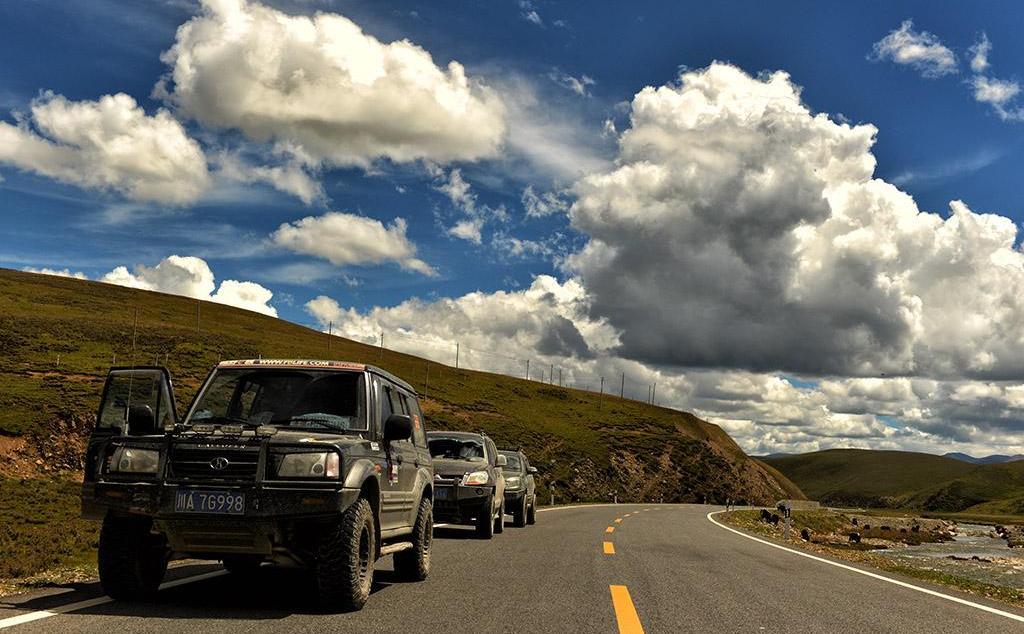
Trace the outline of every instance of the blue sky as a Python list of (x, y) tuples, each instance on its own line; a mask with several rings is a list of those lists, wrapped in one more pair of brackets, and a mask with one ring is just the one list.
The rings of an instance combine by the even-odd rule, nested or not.
[[(877, 126), (875, 175), (911, 195), (920, 210), (949, 218), (949, 201), (961, 200), (975, 213), (991, 212), (1020, 225), (1024, 129), (1012, 95), (1005, 103), (1011, 117), (976, 99), (972, 82), (980, 75), (1014, 83), (1024, 67), (1024, 43), (1018, 35), (1024, 9), (1018, 3), (880, 2), (867, 4), (807, 2), (622, 3), (497, 1), (406, 3), (283, 0), (266, 3), (282, 15), (340, 14), (384, 44), (405, 39), (429, 53), (440, 70), (457, 60), (474, 86), (486, 86), (503, 105), (504, 127), (499, 147), (405, 160), (383, 151), (349, 163), (318, 155), (278, 131), (255, 132), (168, 83), (170, 94), (154, 89), (176, 63), (161, 54), (175, 46), (179, 27), (207, 10), (188, 0), (140, 2), (105, 0), (77, 3), (41, 0), (4, 4), (0, 11), (0, 120), (33, 136), (53, 139), (32, 116), (33, 105), (60, 99), (75, 104), (125, 92), (149, 118), (162, 110), (205, 157), (200, 194), (181, 200), (127, 193), (126, 185), (97, 186), (32, 168), (26, 157), (0, 153), (0, 267), (66, 270), (97, 279), (122, 266), (134, 281), (145, 275), (170, 255), (201, 257), (216, 278), (253, 282), (274, 293), (269, 303), (282, 318), (314, 326), (327, 318), (306, 303), (323, 296), (352, 320), (351, 337), (390, 325), (409, 326), (399, 307), (415, 297), (427, 305), (479, 291), (491, 301), (503, 292), (526, 298), (541, 276), (550, 276), (560, 292), (573, 279), (581, 280), (580, 321), (572, 320), (588, 351), (578, 355), (569, 343), (553, 352), (523, 334), (513, 355), (573, 356), (581, 373), (624, 367), (665, 382), (665, 398), (723, 420), (748, 421), (777, 415), (722, 404), (694, 387), (752, 372), (762, 386), (754, 401), (763, 402), (770, 381), (785, 376), (795, 398), (820, 395), (823, 383), (895, 375), (913, 380), (1015, 382), (1019, 371), (999, 362), (933, 361), (920, 351), (936, 347), (914, 340), (911, 362), (886, 361), (885, 332), (872, 330), (877, 349), (854, 353), (825, 345), (808, 347), (807, 357), (836, 355), (862, 361), (810, 363), (771, 351), (745, 356), (669, 335), (662, 345), (681, 354), (652, 352), (643, 335), (623, 326), (628, 310), (600, 298), (602, 270), (567, 264), (592, 244), (610, 243), (595, 218), (566, 213), (587, 174), (606, 173), (629, 160), (616, 141), (630, 126), (630, 103), (645, 86), (676, 88), (683, 68), (701, 74), (713, 61), (728, 62), (755, 80), (763, 72), (786, 71), (810, 113), (827, 113), (834, 122)], [(375, 220), (405, 255), (390, 257), (358, 244), (359, 254), (329, 257), (330, 245), (300, 247), (273, 237), (280, 226), (333, 212)], [(926, 33), (956, 58), (956, 71), (929, 78), (921, 68), (873, 53), (876, 43), (910, 19), (915, 37)], [(307, 200), (254, 175), (260, 168), (296, 168), (304, 183), (323, 192)], [(874, 415), (873, 423), (907, 420), (886, 411), (887, 405), (842, 406), (833, 397), (831, 422)], [(548, 216), (529, 216), (523, 196), (525, 189), (551, 197), (560, 207)], [(951, 413), (941, 424), (975, 426), (974, 446), (989, 447), (992, 431)], [(972, 71), (970, 49), (984, 35), (992, 45), (984, 72)], [(478, 218), (479, 242), (454, 236), (450, 228)], [(1024, 444), (1024, 424), (1014, 411), (999, 410), (1008, 427)], [(890, 434), (876, 440), (926, 448), (939, 439), (893, 439)], [(450, 192), (456, 174), (470, 189), (460, 201)], [(813, 434), (802, 435), (799, 448), (815, 448)], [(649, 308), (674, 314), (678, 306), (666, 304)], [(683, 305), (679, 315), (709, 314)], [(920, 433), (941, 435), (939, 421)], [(248, 176), (228, 175), (228, 162)], [(764, 450), (799, 442), (781, 439)], [(750, 448), (762, 432), (750, 432)], [(849, 323), (848, 314), (829, 323)]]
[[(1017, 36), (1014, 3), (875, 3), (867, 8), (846, 3), (786, 3), (782, 6), (756, 2), (691, 3), (602, 3), (537, 3), (544, 27), (525, 20), (516, 2), (369, 3), (365, 2), (287, 2), (275, 4), (295, 13), (319, 9), (341, 12), (384, 41), (407, 38), (425, 47), (441, 64), (454, 58), (488, 76), (514, 72), (532, 81), (582, 126), (599, 133), (603, 119), (617, 115), (616, 106), (644, 86), (671, 82), (681, 66), (699, 68), (715, 60), (730, 61), (751, 72), (781, 69), (790, 72), (811, 108), (878, 125), (878, 175), (893, 178), (909, 173), (920, 175), (902, 185), (925, 209), (943, 211), (949, 200), (961, 197), (978, 210), (996, 210), (1020, 221), (1024, 129), (1006, 123), (971, 98), (959, 77), (923, 80), (907, 69), (867, 60), (873, 42), (908, 17), (955, 49), (965, 50), (984, 31), (995, 44), (994, 62), (1010, 75), (1024, 55), (1024, 43)], [(442, 296), (528, 284), (533, 274), (554, 272), (551, 263), (542, 259), (512, 260), (439, 234), (433, 215), (451, 205), (421, 175), (384, 165), (381, 175), (366, 175), (360, 170), (329, 170), (322, 176), (330, 208), (357, 212), (386, 221), (400, 215), (409, 221), (409, 235), (425, 258), (443, 272), (437, 280), (389, 267), (350, 267), (344, 274), (365, 282), (355, 290), (339, 279), (318, 280), (315, 285), (286, 283), (261, 268), (311, 259), (292, 255), (237, 257), (237, 242), (257, 242), (283, 222), (310, 214), (302, 202), (264, 187), (236, 194), (233, 200), (158, 213), (142, 210), (115, 226), (95, 226), (96, 210), (124, 203), (113, 196), (60, 185), (48, 179), (1, 168), (0, 202), (6, 225), (0, 251), (4, 266), (66, 267), (96, 275), (121, 264), (154, 263), (170, 253), (201, 254), (219, 277), (253, 279), (295, 298), (296, 306), (278, 305), (283, 317), (308, 322), (300, 303), (323, 292), (346, 298), (356, 308), (397, 303), (410, 295)], [(173, 44), (175, 29), (197, 10), (188, 2), (117, 2), (107, 0), (82, 4), (44, 1), (6, 4), (0, 43), (0, 107), (8, 122), (44, 89), (81, 101), (116, 92), (128, 92), (149, 112), (162, 105), (149, 97), (156, 80), (167, 70), (159, 55)], [(482, 201), (509, 207), (516, 236), (535, 239), (567, 226), (563, 220), (524, 221), (519, 200), (524, 181), (498, 172), (496, 182), (476, 186)], [(591, 97), (580, 99), (546, 78), (555, 69), (573, 77), (592, 76)], [(494, 169), (486, 163), (466, 169), (468, 177)]]

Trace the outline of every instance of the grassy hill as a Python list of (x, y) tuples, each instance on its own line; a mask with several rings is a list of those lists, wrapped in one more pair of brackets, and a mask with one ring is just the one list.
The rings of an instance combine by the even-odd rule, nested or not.
[[(174, 378), (179, 410), (183, 410), (212, 366), (220, 359), (265, 357), (342, 359), (376, 364), (406, 379), (421, 392), (428, 429), (485, 430), (501, 446), (522, 447), (541, 471), (541, 499), (548, 502), (552, 484), (560, 501), (607, 501), (616, 493), (620, 500), (710, 501), (739, 500), (765, 504), (781, 497), (803, 497), (798, 488), (777, 472), (748, 457), (723, 430), (690, 414), (606, 395), (600, 401), (597, 394), (494, 374), (463, 370), (321, 333), (298, 325), (211, 302), (200, 303), (200, 329), (196, 327), (197, 300), (97, 283), (0, 269), (0, 503), (0, 547), (0, 553), (31, 538), (42, 559), (53, 548), (74, 552), (76, 545), (50, 543), (45, 522), (32, 524), (35, 512), (11, 502), (28, 483), (12, 477), (32, 477), (31, 487), (44, 486), (39, 478), (73, 463), (79, 439), (71, 438), (91, 426), (105, 373), (114, 360), (120, 365), (131, 363), (133, 322), (138, 308), (138, 333), (134, 361), (139, 364), (166, 363)], [(65, 481), (78, 475), (65, 473), (65, 480), (51, 487), (55, 506), (78, 503)], [(29, 474), (12, 454), (31, 457)], [(39, 531), (26, 538), (30, 525), (39, 525)], [(0, 577), (12, 574), (0, 564)]]
[(838, 449), (798, 455), (761, 459), (793, 481), (810, 497), (831, 505), (903, 508), (925, 511), (964, 512), (980, 514), (1024, 514), (1024, 462), (974, 464), (948, 457), (911, 452)]

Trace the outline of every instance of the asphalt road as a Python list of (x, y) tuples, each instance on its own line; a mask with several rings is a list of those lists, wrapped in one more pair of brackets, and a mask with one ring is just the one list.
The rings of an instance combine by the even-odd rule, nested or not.
[[(266, 567), (245, 579), (219, 573), (219, 565), (176, 567), (167, 579), (214, 573), (206, 578), (162, 590), (158, 602), (139, 604), (104, 603), (11, 627), (12, 632), (286, 632), (330, 631), (399, 632), (824, 632), (974, 633), (1024, 631), (1024, 622), (770, 547), (717, 526), (706, 517), (710, 506), (619, 505), (555, 509), (540, 513), (537, 525), (520, 530), (509, 526), (491, 542), (476, 540), (468, 529), (437, 529), (431, 578), (423, 583), (393, 583), (389, 557), (379, 562), (374, 593), (364, 611), (350, 614), (323, 614), (313, 604), (311, 583), (299, 572)], [(75, 588), (0, 599), (0, 629), (11, 622), (6, 619), (100, 597), (95, 583)], [(1024, 612), (944, 589), (914, 584), (1023, 617)]]

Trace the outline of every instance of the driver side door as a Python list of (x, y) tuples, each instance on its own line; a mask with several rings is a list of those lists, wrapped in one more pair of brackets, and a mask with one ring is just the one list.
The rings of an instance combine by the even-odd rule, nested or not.
[(177, 422), (177, 414), (170, 375), (164, 367), (140, 367), (136, 368), (116, 368), (110, 370), (106, 379), (96, 419), (96, 425), (91, 433), (86, 455), (85, 482), (95, 481), (103, 447), (110, 438), (117, 436), (142, 436), (159, 434), (168, 429), (172, 429)]

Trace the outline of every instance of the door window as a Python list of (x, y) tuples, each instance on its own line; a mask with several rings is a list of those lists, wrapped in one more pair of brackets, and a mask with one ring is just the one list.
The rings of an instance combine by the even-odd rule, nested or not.
[(422, 413), (416, 399), (402, 393), (402, 398), (412, 420), (413, 428), (413, 441), (416, 446), (425, 448), (427, 446), (426, 441)]
[(172, 427), (176, 419), (171, 398), (165, 376), (162, 371), (154, 369), (145, 370), (121, 370), (113, 371), (109, 374), (99, 415), (97, 419), (97, 430), (125, 431), (126, 424), (131, 420), (135, 421), (136, 433), (151, 433)]

